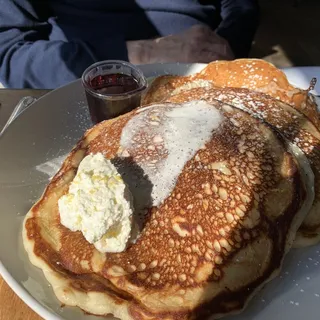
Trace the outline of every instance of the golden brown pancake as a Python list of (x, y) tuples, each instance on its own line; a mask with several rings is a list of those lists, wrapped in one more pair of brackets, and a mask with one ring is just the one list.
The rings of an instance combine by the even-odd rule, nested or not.
[(197, 81), (201, 80), (212, 81), (212, 85), (218, 87), (226, 87), (245, 88), (267, 94), (278, 100), (282, 101), (294, 107), (308, 117), (313, 124), (320, 128), (320, 121), (316, 103), (307, 90), (296, 88), (289, 83), (285, 74), (270, 63), (259, 59), (239, 59), (231, 61), (217, 61), (210, 63), (200, 72), (192, 76), (187, 77), (171, 76), (159, 77), (151, 86), (145, 97), (145, 103), (152, 103), (164, 101), (172, 94), (173, 89), (177, 90), (177, 88), (187, 82)]
[[(290, 248), (297, 231), (312, 203), (308, 182), (304, 179), (307, 172), (296, 161), (295, 157), (288, 152), (283, 139), (265, 123), (234, 107), (215, 101), (209, 104), (199, 101), (193, 101), (188, 104), (164, 104), (145, 107), (115, 119), (103, 122), (90, 129), (72, 151), (46, 189), (43, 195), (26, 216), (23, 231), (23, 242), (32, 263), (42, 269), (57, 297), (63, 304), (77, 306), (90, 313), (100, 315), (112, 314), (123, 320), (169, 320), (204, 319), (210, 315), (217, 317), (240, 311), (263, 285), (278, 274), (284, 257)], [(137, 241), (133, 243), (122, 253), (102, 254), (86, 241), (81, 232), (72, 232), (60, 224), (57, 200), (67, 191), (81, 161), (87, 154), (101, 152), (108, 158), (120, 163), (122, 167), (137, 170), (148, 167), (168, 175), (165, 164), (172, 158), (168, 141), (174, 141), (179, 146), (183, 140), (176, 128), (171, 128), (176, 136), (159, 135), (165, 123), (173, 117), (175, 123), (192, 124), (192, 134), (202, 130), (201, 124), (183, 112), (188, 106), (197, 109), (199, 105), (219, 115), (219, 123), (203, 146), (185, 162), (180, 171), (170, 193), (158, 206), (148, 206), (145, 224)], [(149, 177), (140, 172), (136, 186), (141, 188)], [(179, 150), (176, 160), (177, 164), (182, 163), (178, 156), (186, 150)], [(210, 121), (218, 121), (214, 117), (209, 117)]]
[(312, 245), (320, 241), (320, 132), (311, 122), (308, 118), (298, 111), (290, 106), (274, 99), (267, 95), (245, 89), (234, 88), (210, 89), (199, 88), (183, 92), (168, 99), (168, 101), (178, 103), (193, 100), (202, 99), (211, 103), (216, 100), (231, 104), (265, 120), (284, 135), (291, 143), (299, 147), (305, 154), (310, 163), (315, 176), (315, 199), (311, 209), (298, 231), (295, 246), (303, 246)]
[(212, 81), (204, 80), (200, 79), (194, 80), (189, 76), (184, 76), (166, 75), (164, 76), (160, 76), (154, 79), (148, 89), (147, 93), (143, 96), (142, 101), (142, 105), (145, 105), (158, 102), (164, 101), (168, 97), (174, 94), (178, 94), (180, 92), (184, 90), (189, 90), (193, 88), (202, 87), (212, 88), (213, 86)]
[(215, 86), (222, 87), (228, 87), (245, 88), (265, 93), (294, 107), (305, 115), (320, 129), (319, 113), (318, 113), (316, 104), (310, 96), (308, 90), (303, 90), (295, 87), (290, 84), (285, 74), (270, 63), (266, 61), (258, 59), (238, 59), (233, 61), (218, 61), (211, 63), (198, 74), (195, 75), (195, 79), (203, 79), (212, 80)]

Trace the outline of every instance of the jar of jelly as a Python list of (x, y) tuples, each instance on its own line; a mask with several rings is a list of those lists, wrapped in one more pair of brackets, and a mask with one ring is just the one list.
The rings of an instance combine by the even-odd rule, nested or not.
[(85, 90), (87, 100), (91, 118), (94, 124), (107, 119), (110, 119), (126, 113), (140, 106), (142, 93), (144, 92), (147, 87), (147, 81), (142, 72), (135, 66), (128, 62), (115, 60), (109, 60), (96, 63), (87, 68), (82, 75), (82, 83)]

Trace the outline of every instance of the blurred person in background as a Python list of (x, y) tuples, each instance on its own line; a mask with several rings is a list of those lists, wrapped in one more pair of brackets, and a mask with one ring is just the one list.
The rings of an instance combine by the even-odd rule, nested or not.
[(259, 21), (259, 10), (257, 0), (135, 0), (0, 0), (0, 81), (4, 86), (12, 88), (56, 88), (79, 78), (87, 67), (95, 62), (108, 59), (127, 60), (134, 64), (140, 64), (164, 62), (208, 62), (219, 59), (228, 60), (247, 56)]

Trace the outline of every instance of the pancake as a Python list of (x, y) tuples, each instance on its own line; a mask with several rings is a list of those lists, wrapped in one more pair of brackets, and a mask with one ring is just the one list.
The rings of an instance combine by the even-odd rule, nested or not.
[(200, 88), (188, 91), (172, 97), (168, 101), (179, 103), (186, 101), (202, 99), (210, 103), (217, 100), (233, 105), (246, 111), (255, 116), (265, 120), (277, 130), (281, 132), (287, 140), (301, 149), (305, 154), (311, 165), (315, 178), (315, 199), (311, 209), (298, 231), (295, 243), (296, 247), (306, 246), (315, 244), (320, 241), (320, 144), (320, 132), (311, 122), (308, 118), (298, 111), (286, 104), (276, 100), (267, 95), (245, 89), (231, 88), (215, 89), (207, 90)]
[(164, 100), (168, 97), (172, 95), (177, 94), (184, 90), (189, 90), (193, 88), (202, 87), (207, 87), (209, 88), (214, 87), (212, 81), (204, 80), (201, 79), (197, 80), (190, 79), (192, 77), (184, 76), (166, 75), (164, 76), (160, 76), (154, 79), (148, 89), (147, 93), (143, 96), (142, 101), (142, 105), (145, 105), (157, 102), (160, 102)]
[(193, 78), (212, 80), (215, 86), (222, 87), (228, 87), (245, 88), (265, 93), (276, 99), (284, 102), (294, 107), (308, 117), (313, 124), (320, 128), (319, 116), (316, 103), (309, 94), (309, 90), (303, 90), (295, 87), (290, 84), (285, 74), (270, 63), (266, 61), (258, 59), (240, 59), (232, 61), (218, 61), (211, 63)]
[(169, 76), (165, 78), (159, 77), (151, 86), (145, 97), (145, 101), (149, 103), (164, 101), (173, 93), (169, 90), (171, 83), (175, 89), (187, 82), (197, 81), (202, 80), (211, 81), (213, 86), (220, 87), (226, 87), (245, 88), (267, 94), (278, 100), (282, 101), (292, 106), (308, 117), (313, 124), (320, 128), (320, 121), (316, 103), (313, 97), (309, 94), (309, 90), (303, 90), (295, 87), (290, 84), (285, 74), (270, 63), (259, 59), (239, 59), (231, 61), (217, 61), (210, 63), (200, 72), (192, 76), (187, 77)]
[[(242, 310), (255, 293), (267, 282), (278, 274), (285, 255), (291, 247), (297, 231), (312, 203), (309, 180), (304, 179), (308, 174), (305, 166), (300, 165), (286, 147), (284, 140), (265, 123), (246, 112), (220, 102), (193, 101), (189, 103), (177, 104), (169, 103), (144, 107), (112, 120), (102, 122), (88, 131), (66, 159), (60, 170), (51, 181), (40, 200), (32, 208), (25, 217), (23, 231), (23, 243), (32, 263), (43, 270), (57, 297), (64, 305), (77, 306), (89, 313), (99, 315), (111, 314), (123, 320), (171, 320), (204, 319), (212, 315), (216, 318)], [(106, 158), (114, 160), (134, 196), (134, 207), (145, 208), (140, 236), (124, 252), (102, 254), (86, 241), (81, 232), (73, 232), (61, 225), (57, 202), (60, 197), (67, 192), (69, 184), (73, 180), (80, 162), (86, 154), (102, 152)]]

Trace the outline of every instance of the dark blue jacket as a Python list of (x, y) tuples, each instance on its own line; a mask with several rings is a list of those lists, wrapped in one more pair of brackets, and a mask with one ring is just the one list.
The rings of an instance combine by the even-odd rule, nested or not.
[(258, 20), (258, 9), (256, 0), (224, 0), (220, 1), (208, 0), (58, 0), (0, 0), (0, 80), (5, 86), (15, 88), (56, 88), (80, 77), (85, 68), (96, 61), (108, 59), (128, 60), (125, 41), (146, 39), (180, 32), (198, 23), (207, 24), (228, 40), (237, 57), (243, 57), (248, 54)]

